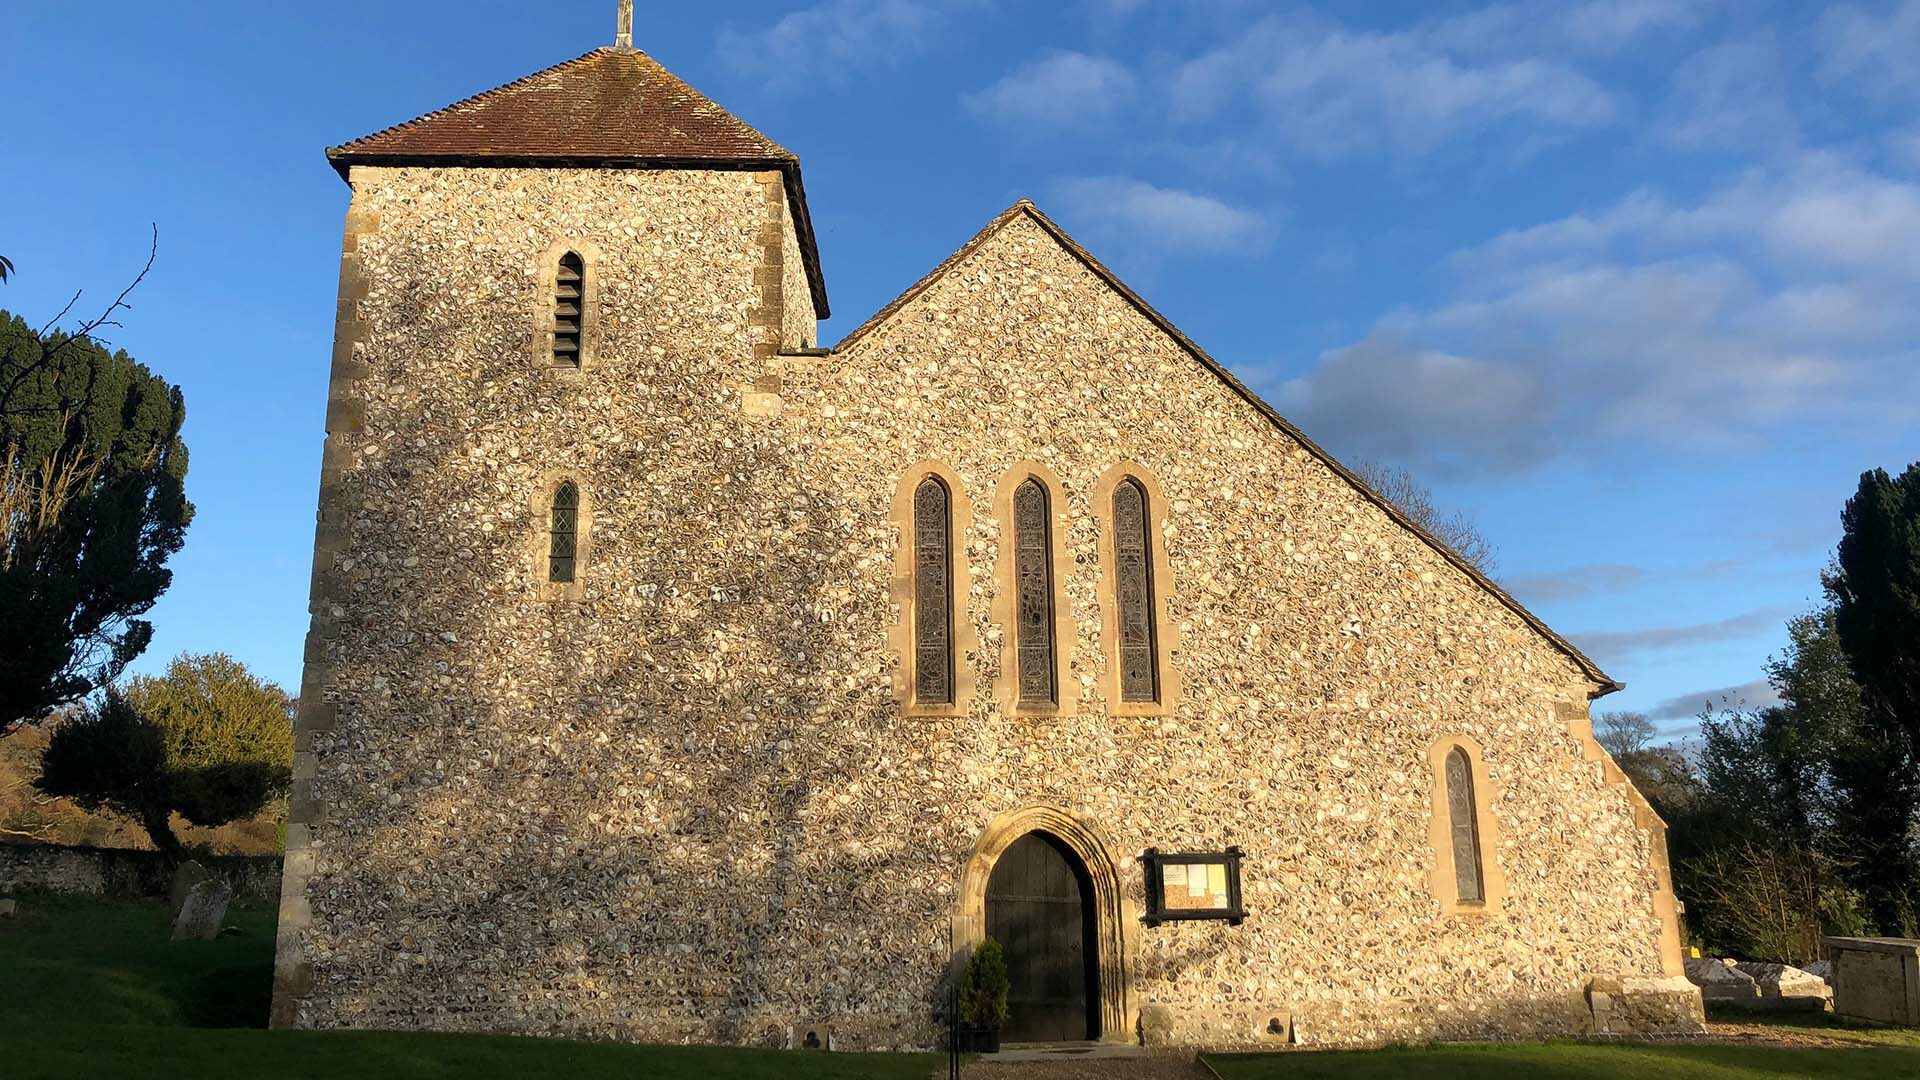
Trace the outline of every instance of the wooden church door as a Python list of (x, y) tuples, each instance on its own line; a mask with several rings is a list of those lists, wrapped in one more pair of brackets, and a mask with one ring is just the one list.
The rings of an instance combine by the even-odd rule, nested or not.
[(1095, 910), (1090, 879), (1076, 856), (1055, 838), (1034, 831), (1018, 839), (1001, 854), (989, 877), (985, 906), (986, 933), (1004, 948), (1009, 978), (1009, 1015), (1001, 1033), (1004, 1042), (1051, 1042), (1098, 1038), (1096, 945), (1093, 922)]

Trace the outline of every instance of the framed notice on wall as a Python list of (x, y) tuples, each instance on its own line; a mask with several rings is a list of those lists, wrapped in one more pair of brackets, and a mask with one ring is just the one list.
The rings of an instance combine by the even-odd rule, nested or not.
[(1141, 855), (1146, 879), (1147, 911), (1143, 921), (1150, 926), (1174, 920), (1221, 919), (1237, 926), (1246, 916), (1241, 899), (1240, 867), (1242, 854), (1236, 846), (1222, 852), (1206, 853), (1171, 853), (1149, 848)]

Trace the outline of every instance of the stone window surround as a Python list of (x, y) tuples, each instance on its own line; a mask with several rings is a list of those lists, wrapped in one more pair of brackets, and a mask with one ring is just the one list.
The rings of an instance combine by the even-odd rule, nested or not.
[[(1108, 713), (1115, 716), (1155, 716), (1172, 714), (1181, 697), (1181, 678), (1170, 657), (1179, 644), (1178, 628), (1168, 616), (1168, 598), (1174, 587), (1163, 523), (1168, 502), (1152, 472), (1136, 462), (1124, 459), (1104, 472), (1095, 483), (1091, 497), (1098, 528), (1100, 578), (1097, 594), (1101, 615), (1101, 641), (1105, 670), (1101, 683)], [(1154, 623), (1157, 702), (1123, 701), (1120, 682), (1120, 645), (1116, 555), (1111, 517), (1114, 493), (1121, 483), (1130, 479), (1138, 483), (1146, 495), (1151, 567), (1152, 597), (1151, 617)]]
[[(592, 497), (589, 486), (574, 470), (551, 470), (543, 474), (531, 500), (528, 550), (530, 570), (541, 600), (578, 600), (584, 597), (586, 580), (591, 572)], [(552, 501), (561, 484), (573, 480), (578, 494), (578, 510), (576, 522), (575, 569), (572, 582), (556, 582), (549, 580), (550, 532)]]
[[(966, 715), (975, 695), (978, 648), (974, 621), (970, 616), (971, 575), (967, 551), (972, 524), (971, 501), (958, 474), (941, 462), (929, 459), (916, 463), (904, 473), (890, 505), (888, 521), (897, 532), (890, 597), (898, 614), (889, 630), (888, 649), (897, 658), (890, 670), (894, 696), (905, 717), (956, 717)], [(931, 475), (945, 484), (949, 494), (953, 623), (954, 681), (952, 702), (922, 703), (915, 700), (915, 620), (913, 498), (920, 484)]]
[[(1502, 911), (1507, 886), (1499, 862), (1499, 838), (1497, 821), (1491, 809), (1498, 799), (1498, 790), (1488, 775), (1483, 748), (1477, 740), (1463, 734), (1442, 736), (1428, 750), (1432, 781), (1432, 812), (1429, 835), (1434, 862), (1430, 874), (1430, 884), (1444, 916), (1472, 917), (1498, 915)], [(1483, 901), (1462, 901), (1457, 897), (1452, 834), (1445, 775), (1446, 759), (1456, 749), (1463, 751), (1471, 768), (1475, 820), (1479, 835)]]
[[(599, 358), (603, 257), (596, 246), (583, 237), (566, 237), (553, 242), (540, 257), (536, 272), (536, 290), (533, 312), (532, 361), (537, 368), (562, 378), (577, 375), (597, 367)], [(555, 363), (554, 355), (557, 278), (560, 259), (571, 251), (582, 260), (584, 285), (580, 307), (580, 348), (577, 365)]]
[[(994, 695), (1004, 714), (1041, 717), (1071, 715), (1077, 710), (1078, 682), (1073, 677), (1072, 655), (1077, 641), (1064, 580), (1073, 565), (1066, 550), (1064, 506), (1067, 488), (1052, 470), (1037, 462), (1026, 460), (1013, 463), (1004, 471), (993, 500), (993, 512), (998, 528), (994, 594), (989, 618), (1000, 629), (1000, 662)], [(1018, 597), (1014, 534), (1014, 493), (1029, 478), (1037, 480), (1047, 489), (1054, 607), (1054, 653), (1056, 701), (1045, 704), (1024, 703), (1020, 701), (1017, 646)]]

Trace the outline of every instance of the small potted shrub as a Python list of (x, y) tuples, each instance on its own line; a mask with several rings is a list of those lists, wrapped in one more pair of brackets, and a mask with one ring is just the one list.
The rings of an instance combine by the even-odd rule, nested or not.
[(990, 936), (975, 947), (965, 967), (960, 987), (960, 1015), (956, 1030), (956, 1039), (962, 1052), (997, 1053), (1000, 1047), (1000, 1029), (1008, 1014), (1008, 976), (1002, 947)]

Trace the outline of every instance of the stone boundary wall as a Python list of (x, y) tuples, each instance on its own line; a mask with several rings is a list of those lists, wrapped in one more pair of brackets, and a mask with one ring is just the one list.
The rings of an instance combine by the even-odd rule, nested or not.
[[(20, 890), (37, 890), (63, 894), (150, 898), (167, 898), (173, 871), (171, 859), (157, 851), (76, 846), (0, 843), (0, 895)], [(232, 884), (236, 899), (277, 902), (281, 884), (281, 857), (225, 855), (196, 857), (196, 861)]]

